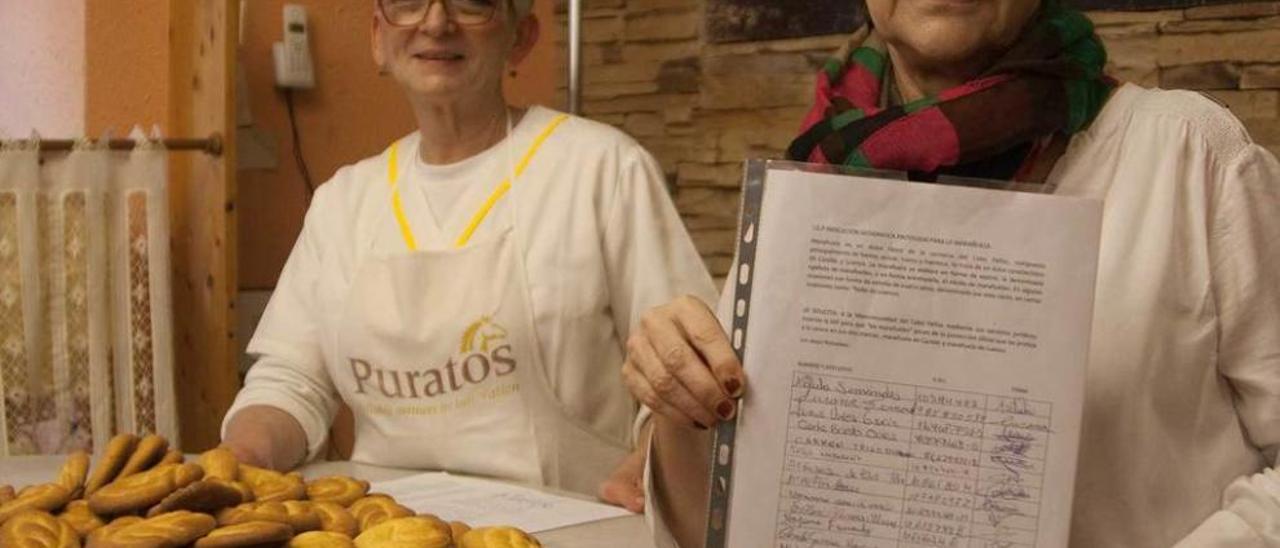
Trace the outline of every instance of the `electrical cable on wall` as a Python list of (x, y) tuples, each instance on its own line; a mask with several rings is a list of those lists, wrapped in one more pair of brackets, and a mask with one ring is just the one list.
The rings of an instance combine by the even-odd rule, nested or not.
[(293, 99), (292, 89), (284, 88), (283, 92), (288, 114), (293, 145), (293, 152), (294, 158), (305, 185), (308, 201), (315, 192), (315, 186), (312, 180), (303, 152), (298, 129)]

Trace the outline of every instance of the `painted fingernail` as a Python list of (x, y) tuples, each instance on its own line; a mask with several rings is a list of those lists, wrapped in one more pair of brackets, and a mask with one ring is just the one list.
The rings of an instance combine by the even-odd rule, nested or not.
[(726, 399), (718, 405), (716, 409), (718, 415), (724, 420), (730, 420), (733, 416), (735, 409), (734, 403)]
[(740, 381), (735, 378), (731, 378), (724, 382), (724, 387), (726, 391), (729, 395), (733, 396), (737, 395), (738, 391), (741, 387)]

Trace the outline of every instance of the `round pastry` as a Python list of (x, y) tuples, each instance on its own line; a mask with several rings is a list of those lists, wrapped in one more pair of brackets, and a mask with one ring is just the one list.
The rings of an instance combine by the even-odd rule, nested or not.
[(293, 530), (289, 525), (277, 522), (263, 521), (252, 521), (218, 528), (195, 542), (194, 548), (240, 548), (277, 545), (290, 539), (293, 535)]
[(20, 492), (14, 499), (0, 505), (0, 524), (18, 514), (30, 510), (49, 512), (57, 512), (71, 500), (70, 492), (64, 487), (55, 483), (29, 487)]
[(395, 502), (392, 498), (385, 495), (371, 495), (358, 500), (348, 509), (358, 524), (361, 532), (366, 531), (388, 520), (413, 516), (413, 511)]
[(462, 536), (457, 543), (457, 548), (534, 548), (542, 546), (536, 539), (519, 529), (512, 527), (481, 527), (470, 531)]
[(117, 480), (125, 478), (152, 468), (157, 462), (163, 458), (168, 448), (168, 442), (162, 436), (151, 434), (141, 439), (125, 464), (116, 477)]
[(7, 548), (80, 548), (79, 534), (68, 524), (43, 511), (28, 510), (14, 515), (0, 527), (0, 546)]
[(150, 547), (161, 548), (185, 546), (206, 535), (216, 527), (215, 519), (209, 515), (184, 511), (176, 511), (108, 530), (106, 526), (91, 536), (88, 548), (131, 548)]
[(327, 531), (312, 531), (294, 537), (286, 546), (286, 548), (354, 548), (355, 544), (351, 538), (343, 534)]
[(200, 480), (175, 491), (166, 497), (148, 511), (147, 516), (152, 517), (164, 513), (177, 510), (185, 510), (213, 514), (222, 509), (237, 505), (243, 502), (241, 493), (228, 483), (211, 480)]
[(100, 488), (114, 480), (132, 453), (137, 443), (137, 437), (130, 434), (118, 434), (110, 440), (101, 458), (86, 481), (84, 494), (88, 496), (93, 494)]
[(105, 522), (97, 515), (92, 512), (88, 507), (87, 501), (81, 500), (69, 502), (63, 512), (57, 517), (73, 527), (82, 538), (105, 525)]
[(56, 482), (66, 488), (73, 499), (78, 497), (82, 493), (90, 462), (89, 454), (84, 451), (77, 451), (69, 456), (60, 471)]
[(312, 506), (321, 518), (321, 529), (325, 531), (334, 532), (350, 537), (355, 537), (359, 531), (358, 523), (347, 509), (333, 502), (315, 502)]
[(306, 496), (305, 484), (299, 476), (281, 474), (277, 472), (244, 464), (240, 464), (238, 468), (241, 481), (245, 482), (253, 491), (256, 501), (263, 502), (295, 500), (303, 500)]
[(239, 465), (237, 459), (231, 451), (223, 447), (218, 447), (205, 452), (199, 457), (199, 462), (206, 471), (206, 476), (210, 478), (231, 481), (239, 480)]
[(362, 480), (357, 480), (349, 477), (337, 476), (332, 476), (315, 480), (306, 484), (306, 493), (308, 498), (315, 502), (332, 502), (344, 507), (348, 506), (366, 495), (369, 489), (369, 482)]
[(299, 501), (286, 501), (282, 502), (270, 501), (262, 502), (245, 503), (235, 507), (222, 510), (217, 516), (219, 525), (225, 526), (256, 521), (270, 521), (289, 525), (295, 534), (320, 529), (321, 525), (321, 519), (320, 515), (309, 502)]
[(354, 541), (356, 548), (445, 548), (452, 545), (451, 531), (448, 524), (433, 516), (413, 516), (388, 520), (361, 533)]
[(178, 465), (165, 465), (117, 480), (103, 487), (88, 497), (89, 507), (95, 513), (101, 515), (116, 515), (143, 510), (155, 505), (174, 492), (201, 479), (204, 471), (197, 465), (189, 463)]

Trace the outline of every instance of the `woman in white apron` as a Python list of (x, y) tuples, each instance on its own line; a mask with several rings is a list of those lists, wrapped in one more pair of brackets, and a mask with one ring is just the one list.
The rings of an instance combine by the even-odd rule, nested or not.
[[(523, 111), (507, 106), (501, 90), (503, 72), (523, 59), (538, 37), (538, 22), (529, 12), (529, 0), (379, 0), (374, 18), (374, 60), (404, 87), (420, 129), (390, 145), (384, 153), (342, 169), (316, 192), (302, 231), (248, 351), (259, 356), (224, 423), (224, 443), (246, 461), (278, 469), (289, 469), (320, 454), (339, 403), (350, 405), (356, 422), (352, 460), (391, 467), (433, 469), (516, 480), (595, 494), (617, 468), (619, 477), (638, 477), (639, 455), (631, 452), (636, 405), (616, 374), (624, 355), (623, 341), (643, 310), (686, 293), (710, 300), (714, 289), (666, 193), (660, 168), (638, 144), (610, 127), (538, 107)], [(635, 495), (613, 500), (636, 508)]]

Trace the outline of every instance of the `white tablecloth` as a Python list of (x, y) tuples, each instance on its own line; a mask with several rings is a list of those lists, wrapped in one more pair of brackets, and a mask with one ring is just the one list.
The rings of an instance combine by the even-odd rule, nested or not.
[[(605, 547), (610, 548), (652, 548), (653, 542), (641, 515), (631, 516), (563, 528), (536, 534), (537, 539), (549, 548)], [(0, 485), (10, 485), (17, 487), (53, 481), (64, 457), (12, 457), (0, 459)], [(348, 462), (326, 462), (306, 466), (300, 471), (308, 478), (321, 477), (331, 475), (344, 475), (376, 482), (396, 479), (418, 473), (414, 471), (384, 468)], [(571, 496), (576, 495), (553, 491), (557, 494)]]

